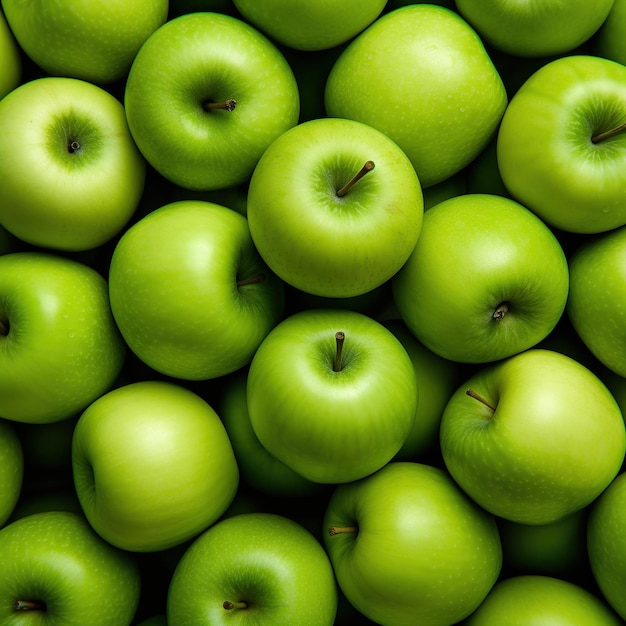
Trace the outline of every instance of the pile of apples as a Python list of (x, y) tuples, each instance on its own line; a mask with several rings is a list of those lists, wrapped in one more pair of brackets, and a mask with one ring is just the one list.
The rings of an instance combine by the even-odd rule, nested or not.
[(8, 626), (197, 626), (214, 624), (440, 626), (619, 625), (626, 619), (626, 0), (404, 2), (395, 0), (1, 0), (0, 27), (0, 624)]

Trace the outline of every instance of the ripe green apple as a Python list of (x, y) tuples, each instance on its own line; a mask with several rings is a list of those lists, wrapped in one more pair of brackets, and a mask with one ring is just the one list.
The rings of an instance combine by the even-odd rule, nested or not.
[(172, 577), (167, 598), (167, 620), (169, 626), (189, 626), (202, 623), (215, 625), (238, 624), (297, 624), (301, 626), (333, 626), (337, 607), (337, 588), (329, 558), (318, 540), (305, 528), (290, 518), (270, 513), (248, 513), (233, 516), (219, 522), (200, 535), (184, 553)]
[(512, 55), (523, 57), (547, 57), (553, 55), (562, 55), (573, 50), (591, 38), (606, 19), (615, 0), (569, 0), (565, 2), (554, 2), (507, 0), (456, 0), (457, 10), (479, 33), (487, 45)]
[(211, 12), (194, 12), (171, 19), (155, 31), (141, 47), (131, 67), (125, 89), (124, 102), (129, 125), (137, 145), (150, 164), (169, 181), (190, 189), (213, 189), (232, 186), (247, 181), (260, 156), (271, 142), (299, 120), (299, 91), (292, 71), (279, 49), (255, 28), (232, 16)]
[(82, 516), (66, 511), (56, 511), (33, 514), (15, 521), (0, 530), (0, 560), (2, 567), (0, 578), (0, 623), (15, 626), (51, 626), (59, 624), (67, 626), (130, 626), (139, 603), (141, 581), (137, 564), (133, 556), (108, 544), (97, 535)]
[(122, 335), (130, 349), (151, 368), (172, 377), (189, 380), (216, 378), (236, 370), (249, 363), (260, 342), (282, 317), (284, 305), (284, 285), (266, 266), (253, 245), (246, 218), (234, 210), (209, 202), (188, 200), (170, 203), (150, 212), (126, 231), (117, 243), (112, 255), (109, 274), (109, 288), (112, 312)]
[(578, 336), (597, 359), (612, 371), (622, 377), (626, 376), (626, 314), (621, 305), (626, 297), (626, 226), (604, 233), (582, 242), (570, 257), (570, 291), (567, 306), (567, 314)]
[(329, 75), (325, 90), (326, 110), (329, 116), (349, 118), (364, 122), (385, 133), (403, 149), (413, 163), (423, 187), (428, 187), (445, 179), (459, 171), (476, 157), (496, 131), (507, 104), (507, 97), (504, 85), (478, 35), (464, 19), (447, 8), (430, 4), (411, 4), (383, 15), (351, 42), (337, 59)]
[(269, 453), (308, 480), (331, 484), (352, 481), (374, 472), (392, 459), (407, 438), (414, 420), (418, 399), (416, 379), (412, 362), (399, 340), (379, 322), (355, 311), (336, 309), (312, 309), (291, 315), (277, 325), (262, 342), (252, 360), (248, 374), (247, 396), (250, 421), (259, 440)]
[(0, 255), (0, 343), (2, 350), (0, 357), (0, 416), (19, 422), (38, 423), (53, 422), (73, 417), (112, 386), (123, 367), (126, 349), (110, 311), (107, 282), (92, 268), (73, 260), (41, 251), (26, 251)]
[(12, 423), (0, 418), (0, 528), (5, 524), (14, 510), (21, 493), (24, 474), (24, 458), (22, 445)]
[(191, 390), (167, 381), (139, 381), (112, 390), (91, 404), (80, 416), (74, 432), (72, 458), (75, 487), (87, 519), (100, 536), (113, 545), (129, 551), (146, 552), (164, 550), (188, 540), (216, 521), (232, 501), (238, 485), (238, 470), (233, 451), (222, 422), (208, 403)]
[(626, 620), (626, 597), (624, 593), (626, 582), (626, 473), (620, 473), (602, 494), (591, 504), (587, 529), (587, 550), (593, 575), (603, 595), (610, 605)]
[(530, 624), (574, 626), (624, 626), (622, 622), (601, 599), (586, 588), (570, 582), (553, 577), (537, 575), (520, 575), (498, 581), (481, 606), (464, 622), (464, 626), (529, 626)]
[(353, 38), (378, 18), (386, 4), (386, 0), (353, 0), (338, 2), (323, 0), (268, 0), (261, 2), (257, 0), (233, 0), (233, 3), (244, 19), (267, 34), (270, 38), (285, 46), (301, 50), (312, 51), (328, 49), (338, 46)]
[(305, 292), (328, 297), (351, 297), (370, 291), (381, 285), (400, 269), (412, 251), (419, 236), (423, 214), (423, 197), (420, 183), (410, 161), (396, 143), (371, 126), (348, 119), (321, 118), (302, 123), (282, 134), (264, 153), (253, 172), (248, 193), (247, 213), (252, 237), (256, 247), (271, 269), (287, 283)]
[(626, 431), (621, 411), (610, 391), (593, 372), (565, 354), (543, 349), (532, 349), (478, 370), (452, 396), (443, 413), (440, 432), (441, 450), (446, 467), (463, 490), (480, 505), (493, 514), (511, 521), (527, 524), (552, 523), (589, 505), (612, 481), (620, 469), (626, 448)]
[(543, 65), (526, 80), (512, 98), (503, 117), (497, 138), (497, 160), (502, 179), (511, 196), (530, 209), (551, 226), (568, 232), (590, 234), (611, 230), (626, 223), (626, 171), (623, 166), (626, 150), (626, 134), (620, 134), (626, 111), (626, 66), (609, 59), (580, 54), (558, 58)]
[(436, 354), (453, 361), (472, 363), (484, 363), (508, 357), (531, 347), (546, 337), (558, 322), (566, 306), (569, 278), (567, 260), (558, 240), (546, 225), (531, 212), (511, 199), (491, 194), (464, 194), (444, 201), (426, 211), (419, 240), (407, 262), (392, 279), (393, 296), (401, 317), (419, 341)]
[(591, 42), (591, 50), (593, 54), (622, 63), (626, 63), (626, 42), (622, 36), (626, 25), (626, 0), (614, 0), (612, 7), (606, 19), (596, 33)]
[(0, 99), (19, 85), (22, 77), (22, 60), (20, 54), (20, 49), (6, 21), (4, 14), (0, 10), (0, 66), (2, 70), (0, 73)]
[(339, 586), (351, 604), (374, 622), (388, 626), (415, 624), (427, 626), (448, 626), (463, 619), (478, 607), (498, 579), (502, 562), (501, 546), (495, 519), (467, 498), (445, 471), (432, 466), (408, 462), (392, 462), (366, 478), (336, 487), (328, 503), (324, 518), (324, 542), (332, 563)]
[(113, 95), (96, 85), (79, 79), (48, 76), (25, 82), (13, 90), (0, 101), (0, 178), (4, 181), (0, 188), (0, 223), (10, 232), (26, 242), (40, 247), (69, 251), (87, 250), (102, 245), (117, 235), (128, 222), (136, 209), (144, 188), (146, 163), (134, 144), (128, 128), (123, 106)]

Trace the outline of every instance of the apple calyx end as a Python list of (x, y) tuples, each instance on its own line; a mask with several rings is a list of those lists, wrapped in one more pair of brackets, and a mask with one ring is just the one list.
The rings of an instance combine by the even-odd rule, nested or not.
[(222, 102), (217, 102), (207, 101), (203, 103), (203, 107), (205, 111), (216, 110), (223, 110), (231, 112), (236, 108), (236, 99), (230, 98)]
[(334, 536), (340, 534), (349, 534), (358, 532), (358, 526), (347, 526), (343, 527), (339, 526), (332, 526), (328, 528), (328, 532), (330, 536)]
[(35, 610), (46, 611), (46, 605), (43, 601), (35, 600), (15, 600), (13, 607), (15, 611), (28, 611)]
[(355, 175), (355, 176), (342, 187), (335, 192), (338, 197), (344, 197), (360, 179), (375, 168), (375, 163), (369, 159), (362, 167)]
[(233, 602), (228, 600), (223, 602), (223, 608), (228, 611), (236, 609), (245, 609), (249, 606), (248, 605), (245, 601), (237, 601)]
[(502, 302), (497, 306), (492, 315), (492, 318), (496, 321), (502, 320), (509, 311), (510, 307), (508, 302)]
[(496, 411), (496, 407), (485, 398), (479, 394), (471, 388), (470, 388), (465, 391), (467, 396), (471, 397), (477, 400), (490, 409), (494, 412)]
[(338, 372), (342, 370), (342, 356), (343, 346), (345, 338), (345, 334), (342, 330), (335, 333), (336, 349), (335, 358), (333, 364), (333, 371)]
[(80, 142), (74, 139), (72, 139), (68, 141), (68, 145), (67, 147), (68, 153), (73, 154), (77, 152), (81, 149), (81, 145)]

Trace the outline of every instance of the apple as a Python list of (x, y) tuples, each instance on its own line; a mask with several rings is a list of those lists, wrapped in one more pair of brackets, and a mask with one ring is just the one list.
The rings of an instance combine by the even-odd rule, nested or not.
[(91, 267), (58, 255), (35, 250), (0, 255), (0, 343), (3, 349), (0, 360), (0, 416), (14, 421), (41, 424), (71, 418), (112, 387), (124, 364), (126, 348), (111, 314), (106, 280)]
[(326, 112), (329, 116), (348, 118), (364, 122), (385, 133), (403, 149), (413, 164), (424, 188), (444, 180), (462, 169), (479, 154), (496, 131), (507, 104), (507, 97), (504, 85), (478, 35), (469, 24), (456, 13), (442, 6), (420, 3), (401, 7), (383, 15), (351, 42), (338, 58), (330, 72), (325, 89)]
[(604, 597), (621, 617), (626, 621), (626, 598), (623, 593), (626, 581), (626, 473), (621, 472), (600, 496), (591, 504), (587, 529), (587, 550), (593, 575)]
[(531, 210), (552, 227), (573, 233), (592, 234), (607, 231), (626, 224), (626, 172), (622, 166), (626, 149), (626, 135), (620, 133), (626, 111), (626, 66), (609, 59), (580, 54), (558, 58), (543, 65), (523, 83), (511, 100), (503, 117), (497, 137), (497, 159), (502, 180), (512, 197)]
[(318, 540), (300, 524), (284, 516), (267, 513), (249, 513), (234, 516), (219, 522), (200, 535), (184, 553), (172, 577), (167, 598), (167, 622), (169, 626), (187, 626), (198, 621), (198, 616), (202, 616), (202, 622), (217, 625), (236, 623), (241, 624), (297, 624), (301, 626), (333, 626), (337, 607), (337, 588), (329, 558)]
[(357, 481), (336, 487), (328, 503), (323, 522), (326, 533), (323, 538), (340, 588), (352, 605), (373, 622), (390, 626), (413, 624), (444, 626), (459, 622), (478, 607), (498, 579), (502, 562), (501, 546), (495, 519), (472, 502), (442, 469), (418, 463), (391, 462), (374, 474)]
[(270, 268), (287, 283), (305, 292), (326, 297), (351, 297), (371, 291), (391, 278), (406, 261), (419, 237), (423, 214), (423, 197), (420, 183), (410, 161), (396, 143), (371, 126), (348, 119), (320, 118), (299, 124), (276, 139), (262, 156), (254, 170), (248, 191), (247, 214), (254, 244)]
[(498, 581), (481, 606), (464, 622), (465, 626), (527, 626), (531, 624), (561, 624), (569, 626), (623, 626), (623, 623), (600, 598), (587, 589), (571, 582), (548, 576), (534, 575), (520, 575)]
[(413, 365), (401, 342), (379, 322), (358, 312), (338, 309), (313, 309), (293, 314), (279, 323), (261, 343), (250, 364), (247, 382), (247, 397), (249, 417), (256, 436), (267, 451), (309, 481), (331, 484), (353, 481), (380, 469), (398, 452), (410, 432), (416, 412), (418, 395)]
[(466, 493), (490, 513), (511, 521), (526, 524), (545, 524), (555, 522), (589, 505), (611, 483), (623, 464), (626, 447), (626, 431), (621, 411), (610, 391), (594, 373), (573, 359), (561, 353), (542, 349), (532, 349), (479, 369), (453, 394), (443, 413), (440, 432), (441, 453), (448, 471)]
[(125, 227), (134, 213), (144, 189), (146, 163), (134, 144), (128, 128), (123, 106), (112, 94), (93, 84), (79, 79), (59, 77), (44, 77), (24, 82), (0, 100), (0, 177), (3, 181), (0, 191), (0, 222), (9, 232), (26, 242), (40, 247), (66, 251), (81, 251), (95, 248), (109, 241)]
[(588, 40), (596, 33), (611, 11), (615, 0), (570, 0), (566, 2), (542, 2), (510, 0), (456, 0), (455, 4), (459, 12), (479, 33), (487, 45), (512, 55), (524, 57), (546, 57), (552, 55), (564, 55)]
[(614, 0), (608, 15), (600, 27), (596, 32), (591, 42), (591, 50), (593, 54), (622, 63), (626, 63), (626, 43), (621, 35), (626, 25), (626, 2), (623, 0)]
[(186, 188), (204, 190), (228, 187), (247, 181), (260, 156), (273, 140), (299, 121), (299, 92), (293, 73), (283, 55), (273, 43), (249, 24), (232, 16), (203, 11), (181, 15), (163, 24), (144, 43), (133, 61), (125, 88), (124, 101), (129, 126), (137, 145), (149, 163), (169, 181)]
[(56, 511), (33, 514), (15, 521), (0, 530), (0, 561), (3, 565), (0, 580), (0, 622), (14, 626), (62, 624), (66, 626), (129, 626), (132, 622), (139, 600), (141, 583), (137, 564), (133, 556), (115, 548), (99, 538), (82, 516), (66, 511)]
[(378, 18), (386, 4), (386, 0), (354, 0), (337, 3), (330, 3), (326, 0), (271, 0), (260, 3), (256, 0), (233, 0), (233, 3), (245, 20), (267, 34), (270, 38), (283, 45), (292, 48), (309, 51), (324, 50), (338, 46), (353, 38)]
[(201, 397), (185, 387), (166, 381), (149, 380), (132, 383), (112, 390), (91, 404), (81, 415), (75, 428), (72, 446), (72, 462), (77, 495), (88, 520), (98, 534), (111, 544), (128, 551), (139, 552), (161, 551), (177, 545), (200, 533), (218, 519), (232, 501), (238, 486), (238, 470), (231, 444), (221, 421), (210, 405)]
[(7, 420), (0, 419), (0, 528), (5, 524), (14, 510), (22, 490), (24, 471), (24, 457), (21, 443), (12, 423)]
[(112, 255), (109, 273), (109, 289), (112, 313), (123, 337), (132, 351), (152, 369), (172, 377), (188, 380), (217, 378), (247, 365), (264, 337), (282, 317), (284, 305), (284, 285), (266, 266), (253, 244), (246, 218), (229, 208), (209, 202), (188, 200), (167, 204), (151, 212), (127, 229), (117, 243)]
[(445, 359), (468, 363), (484, 363), (502, 359), (534, 346), (550, 333), (562, 315), (566, 305), (569, 279), (567, 260), (558, 240), (543, 222), (523, 206), (509, 198), (488, 194), (464, 194), (444, 201), (426, 211), (419, 240), (406, 263), (392, 279), (394, 301), (403, 320), (417, 339), (429, 349)]
[(22, 77), (22, 65), (21, 52), (7, 23), (3, 12), (0, 10), (0, 64), (2, 71), (0, 74), (0, 99), (20, 84)]

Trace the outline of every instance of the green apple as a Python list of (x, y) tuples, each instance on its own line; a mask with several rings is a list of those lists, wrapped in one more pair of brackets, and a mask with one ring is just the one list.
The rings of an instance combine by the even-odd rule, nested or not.
[(569, 232), (589, 234), (611, 230), (626, 223), (626, 171), (623, 166), (626, 149), (626, 134), (620, 134), (626, 111), (626, 66), (608, 59), (586, 55), (571, 55), (556, 59), (542, 66), (523, 83), (511, 100), (502, 119), (497, 138), (497, 160), (502, 180), (512, 197), (530, 209), (551, 226)]
[(614, 4), (614, 0), (569, 0), (565, 2), (545, 2), (533, 0), (480, 0), (456, 0), (457, 10), (479, 33), (487, 45), (512, 55), (523, 57), (544, 57), (568, 53), (592, 37), (606, 19)]
[(430, 4), (412, 4), (384, 14), (350, 43), (338, 58), (331, 71), (325, 89), (326, 110), (329, 116), (349, 118), (364, 122), (385, 133), (403, 149), (413, 163), (423, 187), (428, 187), (445, 179), (459, 171), (476, 157), (496, 131), (507, 104), (507, 97), (504, 85), (478, 35), (466, 21), (447, 8)]
[(566, 305), (569, 279), (567, 260), (558, 240), (546, 225), (530, 211), (511, 199), (491, 194), (463, 194), (439, 203), (425, 213), (420, 237), (408, 261), (392, 279), (393, 296), (401, 317), (417, 339), (433, 352), (449, 360), (471, 363), (483, 363), (502, 359), (532, 347), (550, 333), (562, 315)]
[(494, 518), (476, 505), (459, 489), (446, 472), (433, 466), (407, 462), (392, 462), (368, 477), (336, 488), (328, 503), (324, 518), (324, 527), (328, 529), (324, 540), (339, 585), (348, 600), (364, 615), (376, 623), (391, 626), (418, 624), (425, 626), (448, 626), (463, 619), (478, 607), (498, 579), (502, 562), (501, 544)]
[(131, 624), (139, 602), (141, 580), (137, 564), (133, 556), (109, 545), (96, 534), (83, 517), (71, 512), (56, 511), (38, 513), (17, 520), (0, 530), (0, 560), (2, 567), (0, 578), (0, 623), (13, 626), (51, 626), (59, 624), (66, 626), (127, 626)]
[(353, 38), (378, 18), (386, 4), (386, 0), (353, 0), (338, 2), (326, 0), (268, 0), (262, 2), (256, 0), (233, 0), (233, 3), (244, 19), (267, 34), (270, 38), (287, 47), (309, 51), (323, 50), (338, 46)]
[(352, 481), (376, 471), (392, 459), (407, 438), (415, 417), (418, 397), (416, 379), (412, 362), (399, 340), (379, 322), (355, 311), (336, 309), (312, 309), (294, 314), (279, 323), (261, 343), (251, 362), (247, 383), (248, 412), (252, 426), (260, 442), (268, 452), (296, 472), (311, 481), (331, 484)]
[(12, 423), (0, 418), (0, 528), (5, 524), (14, 510), (20, 496), (22, 489), (24, 473), (24, 458), (22, 445)]
[(625, 621), (626, 619), (626, 598), (624, 591), (626, 579), (626, 474), (622, 472), (615, 479), (590, 507), (587, 531), (587, 550), (593, 575), (604, 597)]
[(620, 376), (626, 376), (626, 313), (620, 304), (626, 296), (626, 226), (584, 240), (570, 257), (570, 291), (567, 306), (567, 314), (577, 334), (594, 356), (608, 368)]
[(78, 78), (94, 83), (108, 83), (125, 78), (137, 51), (150, 34), (166, 21), (168, 14), (168, 0), (80, 0), (68, 2), (51, 2), (47, 0), (2, 0), (1, 4), (9, 24), (20, 46), (31, 59), (48, 74)]
[(440, 434), (440, 446), (445, 465), (458, 484), (479, 504), (493, 514), (511, 521), (526, 524), (545, 524), (555, 522), (589, 505), (611, 483), (623, 464), (626, 447), (626, 431), (621, 411), (610, 391), (593, 372), (564, 354), (544, 349), (532, 349), (478, 370), (452, 396), (443, 413)]
[(548, 576), (534, 575), (520, 575), (501, 580), (496, 584), (481, 606), (464, 622), (465, 626), (529, 626), (530, 624), (574, 626), (624, 626), (622, 622), (599, 597), (589, 590), (571, 582)]
[(20, 49), (7, 23), (3, 12), (0, 10), (0, 67), (2, 67), (0, 74), (0, 99), (19, 85), (22, 77), (22, 62)]
[(264, 153), (253, 172), (248, 193), (247, 213), (252, 237), (256, 247), (271, 269), (287, 283), (303, 291), (325, 297), (351, 297), (373, 290), (397, 272), (411, 253), (419, 236), (423, 214), (423, 197), (420, 183), (408, 158), (395, 142), (371, 126), (348, 119), (321, 118), (302, 123), (282, 134)]
[(116, 245), (112, 255), (109, 274), (109, 289), (112, 312), (123, 337), (132, 351), (151, 368), (172, 377), (189, 380), (217, 378), (247, 365), (264, 337), (282, 317), (284, 305), (284, 285), (266, 266), (253, 244), (246, 218), (229, 208), (209, 202), (188, 200), (170, 203), (151, 212), (126, 230)]
[(22, 84), (0, 100), (0, 177), (3, 181), (0, 191), (0, 224), (21, 240), (40, 247), (71, 251), (87, 250), (105, 244), (124, 228), (132, 216), (143, 193), (146, 165), (129, 132), (123, 106), (113, 95), (96, 85), (79, 79), (58, 77), (42, 77)]
[(219, 417), (205, 400), (190, 390), (168, 381), (138, 381), (110, 391), (90, 405), (78, 419), (73, 438), (72, 459), (76, 492), (87, 518), (98, 534), (111, 544), (129, 551), (144, 552), (164, 550), (188, 540), (216, 521), (232, 501), (238, 485), (238, 469), (230, 441)]
[(111, 314), (106, 280), (92, 268), (73, 260), (41, 251), (26, 251), (0, 255), (0, 343), (2, 350), (0, 357), (0, 416), (19, 422), (38, 423), (54, 422), (73, 417), (112, 386), (123, 366), (126, 348)]
[(221, 625), (232, 624), (297, 624), (301, 626), (333, 626), (337, 607), (337, 588), (329, 558), (318, 540), (300, 524), (284, 516), (266, 513), (249, 513), (234, 516), (217, 523), (197, 538), (183, 555), (172, 577), (167, 597), (167, 621), (169, 626), (191, 626), (203, 624)]
[(591, 50), (593, 54), (619, 62), (623, 64), (626, 63), (626, 42), (622, 35), (626, 26), (626, 0), (614, 0), (608, 16), (596, 33), (591, 42)]
[(236, 185), (248, 180), (257, 161), (272, 141), (299, 121), (299, 92), (293, 73), (283, 55), (273, 43), (249, 24), (232, 16), (211, 12), (194, 12), (171, 19), (155, 31), (141, 47), (131, 67), (125, 89), (124, 102), (129, 125), (135, 141), (150, 164), (167, 179), (182, 187), (207, 190)]

